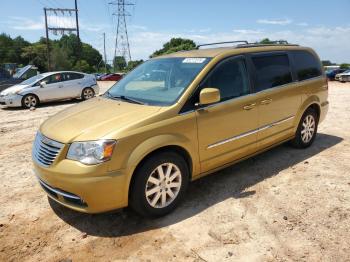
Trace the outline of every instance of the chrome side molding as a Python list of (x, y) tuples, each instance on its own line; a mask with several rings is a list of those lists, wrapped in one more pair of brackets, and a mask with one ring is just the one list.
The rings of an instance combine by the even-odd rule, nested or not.
[(207, 149), (209, 149), (228, 143), (245, 137), (262, 131), (278, 125), (291, 120), (294, 119), (295, 116), (290, 116), (288, 117), (283, 119), (272, 123), (247, 132), (241, 134), (233, 137), (228, 138), (224, 140), (219, 141), (215, 143), (208, 145)]

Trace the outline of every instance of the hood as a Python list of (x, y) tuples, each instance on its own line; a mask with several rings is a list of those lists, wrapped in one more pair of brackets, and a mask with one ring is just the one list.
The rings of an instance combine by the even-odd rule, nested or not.
[(25, 88), (29, 86), (27, 85), (14, 85), (14, 86), (7, 88), (1, 92), (1, 95), (5, 95), (17, 93), (21, 91)]
[(116, 138), (114, 137), (105, 137), (112, 132), (117, 132), (122, 130), (149, 117), (159, 111), (161, 107), (142, 105), (119, 101), (101, 97), (96, 97), (96, 98), (86, 101), (62, 111), (45, 121), (40, 128), (40, 130), (45, 136), (62, 143), (70, 143), (74, 141), (84, 141), (95, 140), (105, 138)]

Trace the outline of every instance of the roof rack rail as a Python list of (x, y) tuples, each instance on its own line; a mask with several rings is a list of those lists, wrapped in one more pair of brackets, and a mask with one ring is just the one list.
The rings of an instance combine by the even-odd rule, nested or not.
[(261, 43), (257, 42), (253, 43), (249, 43), (248, 41), (244, 40), (240, 40), (238, 41), (233, 41), (219, 42), (204, 44), (197, 45), (197, 49), (204, 46), (208, 46), (222, 44), (232, 44), (237, 43), (236, 48), (246, 48), (253, 47), (272, 46), (276, 45), (293, 46), (299, 46), (296, 44), (291, 44), (287, 42), (289, 41), (284, 40), (270, 41), (267, 43)]
[(291, 44), (284, 40), (279, 40), (277, 41), (269, 41), (271, 42), (264, 44), (266, 43), (256, 43), (240, 44), (235, 47), (238, 48), (243, 48), (256, 47), (273, 46), (279, 46), (277, 45), (286, 46), (300, 46), (297, 44)]
[(219, 42), (213, 43), (203, 44), (197, 45), (197, 47), (195, 48), (199, 49), (199, 47), (206, 46), (214, 45), (223, 44), (239, 43), (243, 43), (247, 45), (249, 44), (248, 41), (244, 40), (240, 40), (238, 41), (233, 41)]

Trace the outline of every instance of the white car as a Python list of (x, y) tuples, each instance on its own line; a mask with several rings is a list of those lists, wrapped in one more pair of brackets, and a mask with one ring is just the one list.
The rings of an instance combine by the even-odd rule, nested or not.
[(350, 74), (350, 69), (347, 70), (342, 73), (336, 74), (334, 78), (334, 80), (341, 81), (342, 76), (345, 76), (346, 79)]
[(80, 98), (84, 100), (90, 99), (99, 93), (99, 88), (96, 82), (96, 79), (94, 75), (87, 74), (79, 72), (67, 71), (63, 71), (59, 72), (52, 72), (40, 74), (30, 78), (18, 84), (4, 90), (0, 94), (0, 105), (5, 105), (8, 107), (21, 107), (28, 108), (35, 107), (40, 103), (44, 102), (71, 99), (76, 98)]
[(335, 76), (335, 80), (343, 82), (350, 81), (350, 70), (347, 70), (342, 73), (336, 74)]

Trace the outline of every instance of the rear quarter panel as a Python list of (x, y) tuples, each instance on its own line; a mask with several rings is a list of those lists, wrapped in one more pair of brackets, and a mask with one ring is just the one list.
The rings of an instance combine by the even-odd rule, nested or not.
[(323, 121), (328, 110), (328, 85), (326, 77), (327, 76), (323, 76), (299, 82), (301, 93), (302, 102), (296, 118), (295, 119), (295, 131), (297, 128), (300, 120), (303, 114), (308, 107), (313, 104), (318, 104), (320, 111), (320, 117), (319, 122)]

